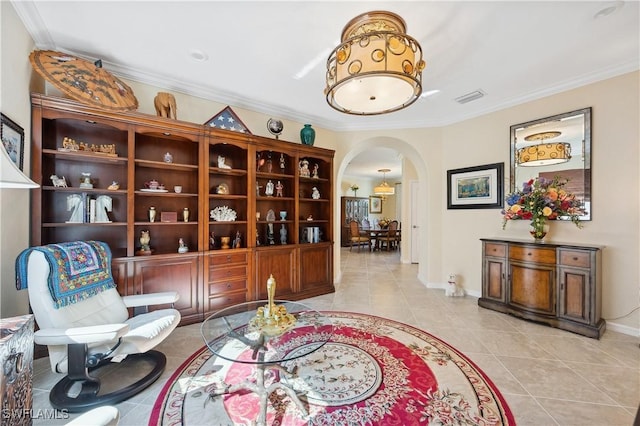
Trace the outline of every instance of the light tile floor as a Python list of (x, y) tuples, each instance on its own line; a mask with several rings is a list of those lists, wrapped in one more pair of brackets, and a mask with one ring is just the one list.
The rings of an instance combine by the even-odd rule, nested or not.
[[(530, 322), (478, 307), (476, 298), (471, 297), (453, 298), (445, 296), (443, 290), (427, 289), (416, 279), (417, 265), (400, 264), (398, 253), (351, 251), (343, 248), (341, 257), (343, 277), (333, 294), (308, 299), (304, 302), (320, 310), (337, 310), (368, 313), (401, 321), (421, 328), (446, 341), (467, 355), (490, 377), (504, 395), (519, 425), (591, 425), (632, 425), (640, 402), (640, 338), (609, 331), (597, 340)], [(118, 404), (121, 415), (120, 425), (146, 425), (154, 402), (165, 381), (186, 358), (203, 345), (197, 324), (177, 328), (158, 348), (168, 356), (168, 366), (162, 377), (148, 389), (125, 402)], [(60, 377), (51, 372), (47, 358), (34, 361), (34, 411), (49, 409), (48, 392)], [(48, 425), (65, 424), (68, 420), (36, 418), (33, 425)], [(203, 424), (216, 425), (215, 419), (203, 420)]]

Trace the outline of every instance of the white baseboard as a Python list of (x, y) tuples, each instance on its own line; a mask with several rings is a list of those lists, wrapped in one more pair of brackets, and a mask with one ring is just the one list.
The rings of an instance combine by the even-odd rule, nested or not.
[(610, 322), (606, 322), (606, 330), (608, 330), (621, 333), (626, 335), (630, 335), (636, 337), (640, 337), (640, 329), (624, 325)]

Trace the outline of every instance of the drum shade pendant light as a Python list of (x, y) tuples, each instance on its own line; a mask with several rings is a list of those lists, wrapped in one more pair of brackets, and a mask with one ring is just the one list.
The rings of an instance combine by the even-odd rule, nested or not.
[(355, 17), (344, 27), (341, 38), (341, 44), (332, 51), (327, 62), (327, 69), (325, 95), (330, 106), (343, 113), (358, 115), (374, 115), (388, 113), (402, 109), (414, 103), (422, 93), (422, 72), (425, 66), (420, 45), (415, 39), (407, 35), (405, 21), (399, 16), (391, 12), (383, 11), (371, 11)]
[(551, 131), (533, 134), (525, 137), (525, 141), (541, 141), (537, 144), (518, 149), (516, 153), (517, 164), (524, 167), (543, 166), (558, 164), (566, 162), (571, 159), (571, 145), (565, 142), (545, 143), (544, 140), (555, 138), (562, 133), (558, 131)]
[(392, 171), (389, 169), (379, 169), (378, 172), (382, 172), (383, 174), (383, 179), (382, 183), (378, 186), (374, 187), (374, 194), (377, 195), (394, 195), (395, 193), (395, 188), (389, 185), (386, 181), (386, 173)]

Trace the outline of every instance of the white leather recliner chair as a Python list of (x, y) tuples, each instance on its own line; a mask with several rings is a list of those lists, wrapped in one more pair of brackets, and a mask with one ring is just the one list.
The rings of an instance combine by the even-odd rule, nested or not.
[[(43, 252), (36, 248), (26, 249), (22, 260), (26, 273), (26, 285), (28, 289), (30, 305), (39, 328), (35, 333), (35, 343), (48, 346), (50, 364), (53, 371), (67, 375), (51, 389), (50, 402), (54, 408), (77, 412), (85, 411), (101, 405), (113, 405), (138, 393), (153, 383), (162, 373), (166, 365), (166, 355), (152, 349), (162, 341), (173, 331), (180, 321), (180, 313), (172, 308), (156, 310), (129, 317), (128, 309), (152, 305), (167, 304), (171, 306), (179, 299), (177, 293), (171, 292), (121, 297), (115, 287), (102, 291), (90, 297), (65, 306), (56, 307), (49, 286), (51, 264)], [(153, 365), (150, 372), (144, 377), (132, 383), (104, 395), (100, 393), (100, 380), (89, 373), (110, 362), (113, 358), (126, 356), (125, 362), (135, 362), (141, 358)], [(107, 246), (109, 271), (110, 276), (110, 251)], [(123, 377), (121, 382), (125, 383), (127, 378)]]

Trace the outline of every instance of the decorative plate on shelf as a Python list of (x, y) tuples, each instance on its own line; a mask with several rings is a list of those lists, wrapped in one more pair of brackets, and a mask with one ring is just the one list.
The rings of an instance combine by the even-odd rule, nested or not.
[(229, 187), (225, 183), (221, 183), (223, 184), (218, 185), (216, 191), (217, 194), (226, 195), (230, 194), (229, 193)]

